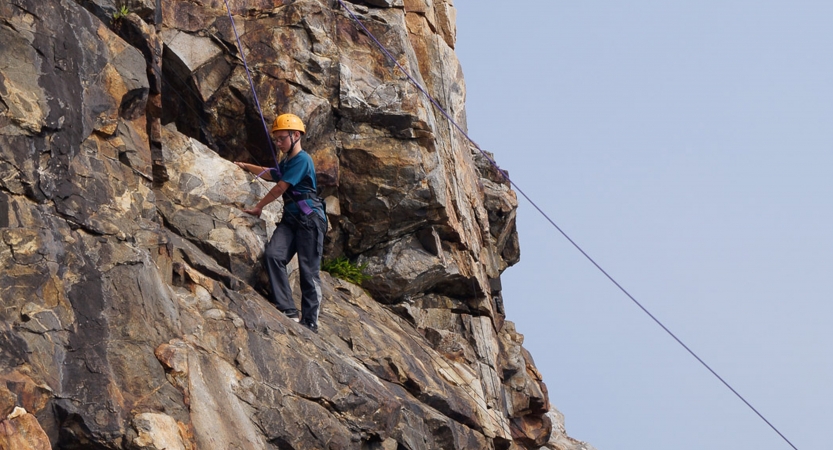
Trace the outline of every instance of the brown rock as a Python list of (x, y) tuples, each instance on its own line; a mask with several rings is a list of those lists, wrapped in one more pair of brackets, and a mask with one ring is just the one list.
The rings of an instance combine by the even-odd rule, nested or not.
[(49, 439), (34, 416), (25, 412), (21, 407), (7, 419), (0, 421), (0, 450), (48, 450), (52, 449)]
[[(5, 418), (17, 406), (36, 414), (43, 410), (47, 405), (53, 394), (53, 392), (45, 385), (38, 383), (29, 376), (30, 369), (24, 366), (21, 370), (16, 370), (0, 375), (0, 396), (4, 397), (6, 402), (11, 398), (11, 403), (4, 403), (10, 410), (4, 414), (0, 410), (0, 417)], [(36, 319), (42, 314), (32, 314)]]
[(9, 391), (5, 386), (0, 386), (0, 418), (4, 418), (8, 416), (14, 410), (16, 403), (16, 396)]
[(536, 415), (526, 415), (512, 419), (512, 438), (517, 442), (526, 446), (533, 448), (541, 447), (547, 443), (550, 437), (552, 426), (549, 417)]

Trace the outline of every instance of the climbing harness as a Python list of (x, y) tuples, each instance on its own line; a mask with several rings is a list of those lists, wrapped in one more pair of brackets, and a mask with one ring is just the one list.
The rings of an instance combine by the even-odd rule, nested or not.
[(371, 33), (359, 19), (347, 6), (343, 0), (337, 0), (338, 4), (343, 8), (366, 34), (396, 66), (418, 90), (422, 92), (441, 114), (446, 117), (455, 128), (469, 141), (512, 186), (519, 193), (564, 237), (622, 292), (690, 354), (720, 381), (786, 442), (794, 449), (798, 450), (797, 447), (725, 380), (657, 318), (623, 287), (571, 238), (513, 181), (509, 177), (507, 173), (499, 167), (492, 157), (486, 153), (433, 97), (425, 88), (421, 86), (378, 39)]

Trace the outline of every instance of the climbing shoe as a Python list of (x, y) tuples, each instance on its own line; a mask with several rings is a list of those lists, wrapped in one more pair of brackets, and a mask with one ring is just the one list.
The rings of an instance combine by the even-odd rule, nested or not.
[(301, 326), (302, 325), (311, 331), (317, 334), (318, 332), (318, 328), (317, 324), (310, 323), (306, 322), (301, 322)]

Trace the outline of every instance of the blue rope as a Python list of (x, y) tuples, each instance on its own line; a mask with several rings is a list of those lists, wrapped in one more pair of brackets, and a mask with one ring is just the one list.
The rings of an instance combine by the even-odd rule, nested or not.
[(228, 0), (224, 0), (233, 31), (235, 36), (240, 55), (243, 62), (256, 106), (259, 113), (269, 147), (275, 164), (275, 168), (280, 176), (280, 170), (279, 165), (269, 130), (264, 117), (262, 111), (255, 89), (251, 74), (240, 40), (230, 8)]
[(345, 4), (342, 0), (337, 0), (352, 18), (376, 44), (386, 54), (417, 89), (421, 91), (433, 104), (452, 124), (501, 174), (543, 217), (619, 289), (634, 303), (665, 331), (755, 413), (786, 442), (794, 449), (799, 450), (781, 432), (713, 369), (639, 302), (610, 275), (572, 239), (527, 195), (522, 191), (518, 185), (511, 180), (506, 172), (499, 167), (492, 157), (485, 152), (442, 107), (409, 73), (385, 47), (365, 26), (358, 18)]

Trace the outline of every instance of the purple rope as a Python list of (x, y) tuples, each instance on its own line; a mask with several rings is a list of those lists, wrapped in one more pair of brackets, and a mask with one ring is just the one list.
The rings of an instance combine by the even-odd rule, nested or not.
[(486, 152), (482, 150), (479, 146), (427, 91), (409, 73), (385, 47), (365, 26), (358, 18), (345, 4), (342, 0), (337, 0), (353, 19), (376, 44), (386, 54), (417, 89), (421, 91), (433, 104), (466, 138), (501, 174), (536, 210), (600, 271), (617, 287), (645, 313), (675, 340), (756, 414), (785, 441), (794, 449), (798, 450), (781, 432), (713, 369), (647, 309), (639, 302), (610, 275), (572, 239), (528, 196), (520, 189)]
[(230, 8), (228, 0), (224, 0), (233, 31), (236, 39), (241, 58), (243, 61), (247, 76), (258, 112), (259, 113), (266, 137), (275, 165), (276, 170), (280, 171), (278, 162), (267, 125), (257, 96), (251, 75), (240, 40)]

